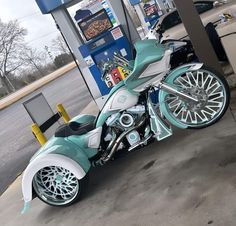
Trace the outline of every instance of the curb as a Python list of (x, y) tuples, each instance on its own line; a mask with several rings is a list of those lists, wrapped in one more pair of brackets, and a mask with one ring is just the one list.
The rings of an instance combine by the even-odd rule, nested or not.
[(76, 67), (76, 64), (73, 62), (59, 69), (48, 75), (47, 75), (40, 79), (15, 92), (0, 100), (0, 110), (4, 109), (5, 108), (19, 100), (24, 97), (38, 89), (54, 80), (68, 72)]

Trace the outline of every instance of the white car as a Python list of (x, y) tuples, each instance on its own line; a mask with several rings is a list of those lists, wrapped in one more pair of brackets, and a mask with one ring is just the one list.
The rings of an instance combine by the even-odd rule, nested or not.
[[(161, 27), (163, 38), (162, 36), (162, 40), (171, 39), (179, 40), (180, 39), (186, 39), (188, 35), (177, 10), (172, 10), (172, 11), (162, 16), (152, 27), (146, 37), (146, 38), (151, 39), (155, 38), (159, 40), (159, 36), (158, 29), (160, 29)], [(220, 16), (224, 13), (231, 14), (229, 15), (236, 16), (236, 1), (218, 1), (204, 0), (202, 1), (195, 1), (194, 4), (202, 20), (204, 26), (206, 26), (210, 21), (214, 24), (216, 24), (220, 22)]]

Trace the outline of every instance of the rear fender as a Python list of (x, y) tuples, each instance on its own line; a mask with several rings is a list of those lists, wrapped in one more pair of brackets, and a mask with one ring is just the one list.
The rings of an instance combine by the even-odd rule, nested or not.
[(32, 161), (30, 163), (27, 167), (23, 174), (22, 183), (22, 188), (23, 198), (26, 204), (32, 200), (32, 184), (33, 178), (37, 172), (41, 169), (45, 167), (51, 166), (55, 166), (62, 167), (70, 171), (76, 176), (78, 180), (81, 180), (86, 174), (86, 173), (83, 169), (78, 163), (71, 159), (65, 156), (57, 154), (53, 154), (49, 153), (51, 154), (44, 154), (39, 156)]

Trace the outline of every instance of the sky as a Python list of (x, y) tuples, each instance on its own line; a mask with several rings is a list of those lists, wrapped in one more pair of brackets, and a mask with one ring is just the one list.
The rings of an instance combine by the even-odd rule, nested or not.
[(56, 28), (54, 21), (50, 15), (43, 15), (36, 4), (35, 0), (0, 0), (0, 18), (3, 22), (7, 22), (10, 20), (18, 19), (21, 26), (27, 29), (28, 33), (26, 37), (26, 42), (32, 47), (34, 47), (40, 50), (44, 49), (45, 45), (50, 46), (51, 40), (56, 37), (59, 33)]

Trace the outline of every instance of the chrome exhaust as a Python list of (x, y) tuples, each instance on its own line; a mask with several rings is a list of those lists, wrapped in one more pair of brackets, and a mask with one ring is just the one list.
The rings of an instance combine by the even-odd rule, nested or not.
[(139, 123), (126, 131), (125, 131), (118, 137), (114, 143), (114, 145), (110, 152), (107, 156), (102, 159), (103, 162), (105, 163), (109, 161), (113, 156), (117, 150), (119, 146), (122, 141), (126, 136), (126, 135), (134, 130), (138, 129), (140, 127), (145, 123), (146, 119), (146, 117), (142, 117), (142, 118)]

